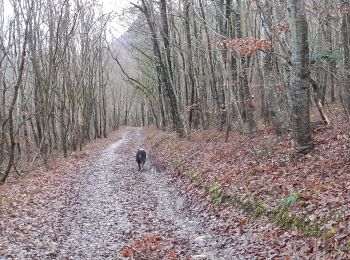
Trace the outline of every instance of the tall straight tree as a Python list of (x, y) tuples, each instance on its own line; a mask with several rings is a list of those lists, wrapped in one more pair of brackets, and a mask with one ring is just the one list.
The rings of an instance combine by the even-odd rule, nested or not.
[(191, 91), (189, 117), (188, 122), (189, 120), (189, 128), (191, 131), (193, 121), (194, 113), (193, 108), (195, 101), (195, 81), (194, 77), (193, 58), (193, 51), (191, 35), (190, 13), (191, 11), (191, 2), (189, 1), (187, 2), (186, 2), (184, 7), (185, 11), (185, 27), (187, 43), (188, 49), (187, 48), (188, 66), (188, 78), (190, 85)]
[(310, 121), (310, 112), (309, 108), (310, 96), (310, 78), (309, 55), (308, 32), (308, 24), (306, 19), (305, 2), (304, 0), (288, 0), (289, 21), (292, 40), (291, 42), (292, 46), (292, 58), (291, 81), (290, 93), (292, 100), (292, 123), (295, 153), (305, 153), (309, 152), (312, 146), (312, 141)]
[(344, 69), (345, 73), (344, 82), (344, 105), (347, 112), (347, 115), (350, 116), (350, 46), (350, 12), (350, 5), (349, 0), (342, 0), (342, 9), (341, 9), (343, 13), (342, 24), (342, 39), (344, 54)]
[[(271, 120), (274, 126), (277, 135), (281, 135), (285, 132), (286, 128), (280, 107), (278, 103), (278, 99), (276, 93), (277, 72), (277, 66), (276, 57), (273, 57), (274, 49), (273, 46), (270, 51), (265, 53), (263, 57), (263, 62), (264, 88), (264, 92), (266, 96), (266, 107), (267, 111), (263, 111), (269, 115), (269, 121)], [(263, 33), (272, 41), (274, 40), (273, 29), (272, 27), (273, 23), (272, 16), (273, 18), (273, 6), (270, 0), (263, 1), (257, 1), (261, 14), (263, 29)]]

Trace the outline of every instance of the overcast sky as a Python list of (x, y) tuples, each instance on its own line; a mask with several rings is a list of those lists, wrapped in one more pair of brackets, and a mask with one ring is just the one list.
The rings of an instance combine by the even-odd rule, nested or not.
[[(104, 12), (108, 13), (110, 12), (114, 12), (119, 16), (123, 15), (122, 14), (123, 9), (130, 7), (130, 2), (137, 2), (137, 0), (98, 0), (99, 2), (103, 4), (103, 8)], [(113, 23), (111, 24), (112, 28), (111, 29), (114, 36), (118, 37), (124, 33), (127, 29), (128, 23), (129, 22), (122, 19), (115, 19)], [(9, 0), (4, 0), (4, 11), (5, 19), (8, 17), (13, 15), (13, 12), (12, 7)]]
[(130, 7), (130, 2), (138, 2), (135, 0), (100, 0), (103, 4), (103, 9), (106, 13), (114, 11), (115, 12), (122, 18), (120, 19), (116, 19), (114, 23), (111, 25), (113, 28), (113, 32), (114, 36), (118, 37), (122, 35), (128, 28), (127, 29), (128, 23), (131, 21), (126, 21), (121, 17), (124, 9)]

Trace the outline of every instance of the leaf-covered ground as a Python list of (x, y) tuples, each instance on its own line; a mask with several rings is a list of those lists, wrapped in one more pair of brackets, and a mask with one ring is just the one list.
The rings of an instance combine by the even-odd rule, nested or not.
[(49, 170), (38, 169), (18, 179), (13, 178), (0, 187), (0, 259), (119, 259), (123, 258), (138, 259), (254, 259), (259, 257), (288, 256), (290, 251), (280, 249), (280, 241), (277, 236), (273, 239), (261, 235), (260, 223), (249, 222), (241, 212), (214, 205), (207, 200), (205, 191), (193, 192), (195, 190), (165, 173), (155, 171), (148, 165), (142, 173), (138, 171), (134, 158), (135, 150), (143, 145), (143, 138), (140, 128), (127, 128), (119, 131), (109, 139), (92, 143), (82, 152), (73, 153), (68, 159), (57, 158), (49, 163)]
[[(262, 248), (252, 249), (256, 256), (270, 257), (269, 250), (274, 249), (278, 256), (286, 255), (297, 258), (324, 259), (336, 258), (341, 259), (349, 258), (350, 240), (350, 127), (348, 123), (333, 123), (331, 127), (314, 124), (314, 149), (308, 156), (294, 156), (292, 150), (292, 140), (290, 134), (280, 139), (267, 129), (252, 137), (231, 133), (229, 142), (225, 143), (225, 133), (210, 131), (201, 131), (193, 132), (190, 139), (180, 140), (173, 134), (147, 129), (147, 141), (154, 163), (160, 170), (171, 174), (194, 205), (202, 201), (211, 201), (213, 206), (207, 208), (208, 214), (217, 214), (222, 218), (233, 219), (232, 226), (228, 226), (225, 231), (235, 236), (266, 238), (261, 244)], [(341, 122), (340, 118), (334, 117), (332, 122)]]
[[(350, 216), (349, 177), (350, 172), (349, 139), (349, 124), (334, 124), (329, 127), (315, 126), (315, 146), (311, 154), (304, 157), (293, 157), (290, 135), (279, 139), (269, 130), (259, 132), (257, 136), (251, 137), (245, 135), (231, 134), (229, 143), (224, 143), (224, 133), (212, 131), (193, 132), (190, 139), (180, 141), (175, 135), (151, 129), (129, 128), (121, 129), (108, 139), (95, 141), (86, 146), (83, 152), (75, 152), (67, 159), (57, 157), (49, 162), (49, 169), (38, 168), (27, 173), (18, 179), (11, 177), (0, 189), (0, 259), (228, 259), (349, 259), (350, 235), (349, 221)], [(144, 172), (138, 172), (134, 157), (136, 149), (144, 146), (151, 157)], [(150, 167), (150, 161), (157, 167), (157, 171)]]

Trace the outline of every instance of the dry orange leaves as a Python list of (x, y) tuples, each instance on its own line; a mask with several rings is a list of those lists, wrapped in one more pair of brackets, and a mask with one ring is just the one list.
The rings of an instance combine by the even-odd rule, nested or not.
[(269, 50), (272, 46), (272, 41), (264, 39), (252, 38), (239, 38), (237, 39), (225, 40), (211, 43), (212, 45), (220, 47), (227, 47), (237, 52), (239, 55), (244, 56), (250, 56), (256, 54), (258, 50)]

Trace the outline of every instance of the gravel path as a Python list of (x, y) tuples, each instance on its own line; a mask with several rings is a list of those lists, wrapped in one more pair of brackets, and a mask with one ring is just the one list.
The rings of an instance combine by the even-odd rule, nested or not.
[[(57, 199), (50, 203), (50, 195), (42, 195), (42, 201), (39, 207), (30, 206), (35, 217), (27, 219), (26, 223), (33, 225), (31, 229), (15, 230), (19, 218), (9, 219), (11, 225), (7, 225), (4, 220), (0, 243), (0, 259), (123, 259), (122, 253), (124, 248), (132, 248), (136, 241), (151, 235), (161, 237), (166, 242), (156, 255), (133, 254), (134, 259), (157, 259), (165, 257), (165, 251), (175, 250), (181, 259), (243, 259), (235, 253), (236, 242), (232, 238), (214, 233), (207, 227), (220, 225), (220, 220), (213, 216), (205, 219), (188, 205), (186, 201), (166, 174), (158, 173), (147, 164), (143, 172), (139, 172), (134, 157), (134, 152), (142, 145), (142, 138), (139, 128), (128, 128), (124, 133), (121, 139), (84, 160), (79, 172), (70, 179), (71, 183), (67, 189), (52, 197)], [(26, 239), (20, 240), (9, 237), (12, 231), (18, 237), (20, 232)], [(51, 213), (55, 217), (48, 217)]]

